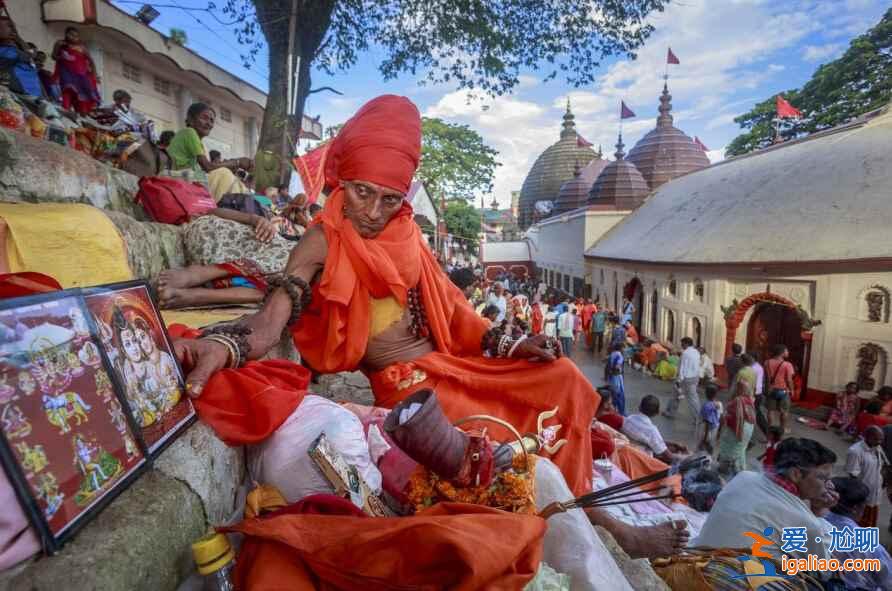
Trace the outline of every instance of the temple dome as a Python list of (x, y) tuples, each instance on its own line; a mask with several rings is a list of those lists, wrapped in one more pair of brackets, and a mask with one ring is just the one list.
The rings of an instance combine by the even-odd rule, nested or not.
[(605, 166), (595, 181), (588, 196), (588, 205), (606, 205), (613, 206), (620, 210), (635, 209), (644, 202), (650, 192), (648, 185), (644, 177), (634, 164), (624, 158), (623, 145), (621, 133), (616, 146), (615, 160)]
[(524, 229), (530, 226), (534, 220), (534, 206), (537, 201), (555, 201), (564, 182), (573, 178), (575, 166), (587, 166), (597, 155), (590, 145), (580, 145), (579, 137), (576, 131), (574, 117), (568, 104), (567, 111), (563, 118), (563, 124), (559, 141), (547, 148), (534, 163), (522, 185), (519, 203), (519, 226)]
[(685, 133), (673, 126), (673, 118), (671, 114), (671, 97), (665, 84), (660, 99), (659, 115), (656, 127), (642, 138), (629, 153), (627, 160), (636, 166), (643, 176), (652, 191), (670, 180), (688, 173), (711, 165), (704, 151)]
[(567, 181), (561, 186), (552, 215), (559, 215), (586, 206), (590, 189), (601, 172), (610, 162), (599, 157), (594, 158), (586, 167), (576, 167), (573, 178)]

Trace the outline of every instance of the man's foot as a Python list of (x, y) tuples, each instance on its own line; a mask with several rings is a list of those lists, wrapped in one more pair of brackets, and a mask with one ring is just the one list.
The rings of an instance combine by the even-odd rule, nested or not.
[(687, 529), (687, 524), (683, 521), (675, 521), (650, 526), (636, 527), (623, 524), (610, 530), (621, 547), (633, 558), (657, 558), (671, 556), (677, 554), (687, 545), (690, 535)]
[(176, 288), (170, 287), (159, 287), (159, 307), (162, 309), (174, 309), (194, 306), (202, 304), (194, 296), (191, 289)]
[(188, 268), (180, 268), (178, 269), (170, 269), (162, 271), (159, 276), (158, 283), (159, 290), (163, 290), (166, 288), (181, 289), (195, 286), (191, 283), (192, 275)]

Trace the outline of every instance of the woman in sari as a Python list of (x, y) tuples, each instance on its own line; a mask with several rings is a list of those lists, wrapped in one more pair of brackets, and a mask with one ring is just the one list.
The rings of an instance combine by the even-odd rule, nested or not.
[(99, 104), (101, 100), (98, 88), (99, 79), (96, 74), (96, 68), (88, 50), (81, 40), (78, 29), (69, 26), (65, 32), (65, 38), (56, 42), (52, 55), (56, 65), (56, 70), (54, 76), (60, 86), (63, 108), (67, 110), (73, 110), (82, 115), (86, 115), (92, 112)]
[(742, 356), (744, 366), (737, 375), (735, 391), (732, 398), (728, 403), (724, 419), (720, 427), (718, 459), (720, 472), (732, 476), (746, 468), (746, 451), (754, 430), (756, 420), (755, 401), (755, 389), (756, 375), (752, 368), (753, 358), (746, 354)]

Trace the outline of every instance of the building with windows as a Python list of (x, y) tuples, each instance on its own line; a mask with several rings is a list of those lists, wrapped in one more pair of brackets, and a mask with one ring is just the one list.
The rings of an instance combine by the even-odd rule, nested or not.
[[(183, 126), (187, 109), (195, 101), (210, 103), (218, 113), (213, 133), (205, 140), (206, 148), (219, 150), (224, 158), (254, 155), (256, 151), (266, 100), (266, 93), (202, 57), (190, 49), (177, 44), (105, 0), (6, 0), (6, 5), (21, 37), (50, 55), (56, 41), (63, 38), (66, 26), (77, 26), (95, 62), (104, 105), (111, 103), (113, 91), (124, 89), (133, 96), (133, 107), (155, 121), (157, 131), (176, 130)], [(302, 136), (321, 139), (322, 126), (319, 121), (304, 116)], [(51, 57), (47, 67), (53, 69)]]
[(765, 358), (775, 343), (787, 344), (805, 390), (814, 402), (823, 402), (822, 394), (837, 392), (849, 381), (856, 381), (864, 392), (892, 384), (892, 325), (890, 321), (890, 294), (892, 290), (892, 235), (887, 228), (892, 211), (892, 112), (887, 108), (842, 126), (735, 158), (661, 184), (640, 207), (604, 234), (585, 254), (586, 272), (611, 305), (619, 305), (625, 296), (632, 300), (640, 333), (676, 344), (689, 335), (720, 364), (735, 342)]

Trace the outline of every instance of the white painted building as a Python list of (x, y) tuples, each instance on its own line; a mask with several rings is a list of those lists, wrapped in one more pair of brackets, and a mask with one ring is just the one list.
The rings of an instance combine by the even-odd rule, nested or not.
[(574, 295), (605, 299), (604, 290), (599, 282), (594, 281), (590, 270), (581, 254), (593, 246), (598, 239), (630, 213), (630, 210), (619, 210), (612, 206), (594, 205), (549, 218), (530, 227), (526, 233), (531, 258), (546, 284)]
[(857, 381), (864, 391), (892, 384), (892, 325), (890, 321), (890, 293), (892, 286), (892, 238), (888, 222), (892, 217), (892, 113), (887, 109), (847, 125), (730, 160), (672, 180), (656, 190), (642, 206), (606, 234), (586, 252), (587, 272), (613, 305), (626, 295), (634, 301), (640, 333), (678, 344), (684, 335), (699, 341), (717, 363), (721, 363), (735, 342), (764, 355), (775, 342), (785, 344), (812, 395), (839, 391), (849, 381)]
[[(208, 148), (221, 151), (224, 157), (254, 156), (267, 97), (265, 92), (205, 59), (189, 48), (180, 46), (105, 0), (6, 0), (6, 5), (20, 35), (25, 41), (32, 42), (49, 56), (47, 67), (53, 69), (51, 55), (55, 42), (63, 37), (67, 26), (77, 26), (97, 67), (103, 104), (111, 104), (113, 91), (124, 89), (133, 96), (133, 107), (155, 121), (157, 131), (177, 130), (184, 125), (186, 111), (193, 102), (201, 101), (210, 103), (218, 113), (215, 128), (205, 142)], [(304, 117), (304, 130), (321, 136), (321, 122)]]

